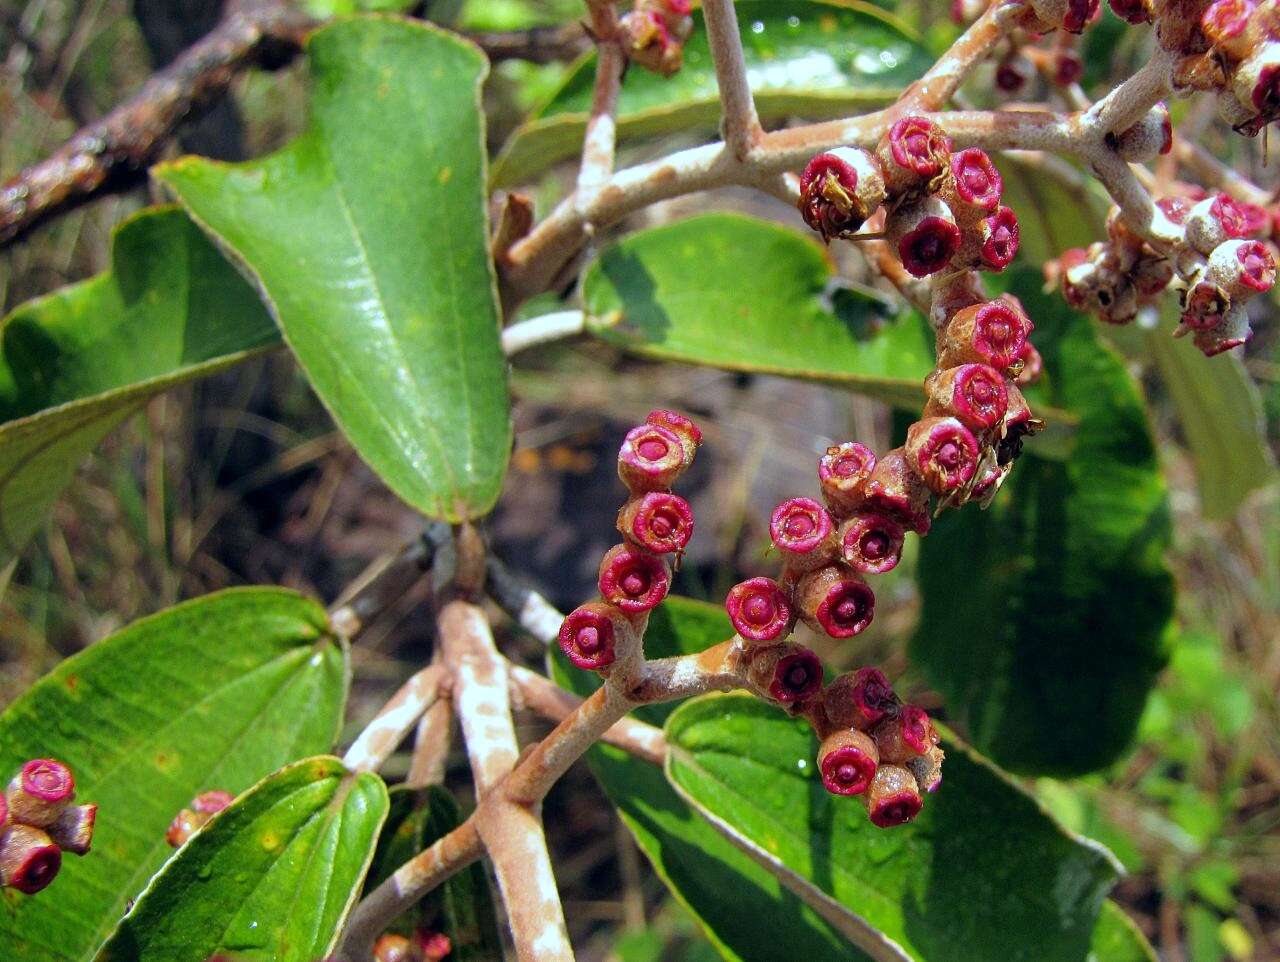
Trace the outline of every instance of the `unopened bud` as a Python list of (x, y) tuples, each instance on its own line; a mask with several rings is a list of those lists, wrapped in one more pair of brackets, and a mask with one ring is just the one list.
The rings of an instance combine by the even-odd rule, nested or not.
[(878, 668), (864, 667), (837, 677), (824, 691), (823, 706), (827, 718), (835, 728), (843, 729), (852, 728), (867, 731), (882, 720), (898, 710), (899, 701), (885, 675)]
[(922, 801), (917, 783), (908, 769), (892, 764), (881, 764), (863, 797), (866, 803), (871, 821), (878, 827), (887, 828), (907, 823), (916, 817), (922, 807)]
[(770, 642), (780, 640), (790, 633), (795, 619), (790, 601), (777, 583), (767, 577), (756, 577), (735, 585), (729, 592), (726, 599), (726, 609), (735, 630), (742, 638), (750, 642)]
[(825, 239), (851, 237), (886, 199), (885, 186), (878, 161), (866, 151), (856, 148), (843, 147), (818, 153), (806, 166), (801, 174), (799, 208), (806, 223)]
[(864, 498), (864, 487), (876, 465), (876, 457), (869, 447), (856, 442), (845, 442), (828, 448), (819, 461), (818, 472), (823, 498), (831, 514), (837, 517), (846, 517), (860, 505)]
[(875, 595), (871, 588), (850, 569), (836, 564), (805, 573), (796, 584), (795, 598), (799, 617), (811, 628), (834, 638), (851, 638), (863, 631), (874, 619)]
[(865, 792), (870, 785), (878, 767), (878, 756), (875, 744), (867, 734), (856, 729), (843, 729), (828, 735), (821, 743), (817, 757), (820, 774), (825, 788), (834, 795), (856, 795)]

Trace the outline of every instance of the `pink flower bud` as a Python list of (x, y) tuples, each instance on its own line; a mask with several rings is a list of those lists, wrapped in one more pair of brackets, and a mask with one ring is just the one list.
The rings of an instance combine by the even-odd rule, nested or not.
[(10, 887), (29, 895), (34, 895), (48, 886), (60, 871), (62, 852), (45, 832), (39, 828), (26, 823), (16, 822), (9, 824), (0, 842), (0, 887)]
[(413, 938), (415, 944), (422, 955), (424, 962), (442, 962), (451, 952), (453, 947), (450, 938), (442, 932), (420, 928), (415, 931)]
[(1189, 244), (1197, 251), (1207, 256), (1224, 241), (1246, 236), (1249, 220), (1235, 200), (1228, 194), (1220, 193), (1195, 204), (1188, 213), (1185, 220), (1186, 237)]
[(945, 330), (942, 340), (942, 351), (938, 361), (939, 367), (950, 367), (969, 362), (983, 363), (1002, 371), (1013, 364), (1021, 352), (1032, 326), (1025, 313), (1005, 299), (999, 299), (964, 309), (955, 314)]
[(1271, 290), (1276, 278), (1276, 267), (1270, 252), (1265, 244), (1254, 240), (1231, 240), (1220, 245), (1211, 253), (1205, 272), (1205, 278), (1223, 289), (1232, 302), (1247, 300), (1250, 296)]
[(619, 453), (618, 468), (619, 476), (633, 493), (667, 489), (687, 466), (684, 447), (680, 437), (671, 430), (660, 425), (644, 424), (629, 431), (624, 440)]
[(928, 508), (929, 491), (917, 473), (910, 469), (904, 448), (895, 448), (879, 459), (864, 488), (865, 496), (863, 508), (888, 514), (919, 535), (927, 534), (931, 524)]
[(851, 516), (841, 527), (839, 534), (842, 559), (853, 569), (864, 574), (888, 572), (894, 568), (900, 559), (904, 541), (904, 528), (895, 519), (881, 513), (865, 511)]
[(422, 962), (422, 957), (413, 943), (405, 936), (394, 933), (384, 933), (375, 941), (373, 949), (373, 962)]
[(823, 705), (826, 716), (833, 726), (840, 729), (856, 728), (865, 732), (886, 717), (897, 712), (899, 701), (885, 675), (878, 668), (864, 667), (837, 677), (827, 688), (824, 694)]
[(934, 746), (926, 753), (911, 759), (905, 763), (907, 768), (916, 780), (919, 789), (927, 793), (934, 793), (940, 785), (942, 780), (942, 764), (945, 756), (940, 748)]
[(1003, 187), (1002, 178), (986, 152), (978, 148), (969, 148), (952, 155), (950, 163), (954, 193), (961, 205), (952, 205), (958, 213), (966, 205), (987, 212), (994, 212), (998, 206)]
[(1027, 58), (1016, 51), (1012, 51), (1001, 60), (997, 66), (994, 79), (997, 89), (1006, 94), (1015, 94), (1022, 90), (1034, 75), (1035, 71), (1034, 66)]
[(809, 626), (834, 638), (848, 638), (859, 634), (870, 624), (874, 617), (875, 596), (871, 588), (851, 571), (832, 565), (804, 574), (796, 585), (796, 598), (799, 616)]
[(1271, 229), (1271, 217), (1266, 208), (1260, 205), (1244, 202), (1237, 202), (1244, 220), (1245, 237), (1268, 237)]
[(562, 651), (576, 667), (586, 670), (599, 670), (612, 664), (616, 657), (616, 631), (609, 606), (598, 602), (592, 602), (583, 605), (571, 612), (565, 619), (559, 632), (559, 644)]
[(847, 729), (834, 732), (826, 737), (820, 745), (817, 758), (819, 769), (824, 786), (831, 793), (837, 795), (856, 795), (865, 792), (874, 777), (878, 764), (878, 757), (875, 744), (868, 735), (856, 729)]
[(908, 769), (893, 764), (881, 764), (864, 795), (871, 822), (881, 828), (889, 828), (909, 822), (918, 814), (922, 807), (922, 801), (917, 783)]
[(961, 242), (961, 232), (949, 208), (938, 198), (931, 195), (896, 209), (885, 224), (890, 243), (893, 243), (906, 270), (915, 277), (923, 277), (945, 269), (958, 250)]
[(234, 796), (229, 792), (222, 790), (212, 790), (200, 794), (194, 798), (191, 806), (195, 811), (212, 816), (226, 809), (234, 800)]
[(810, 570), (826, 563), (836, 555), (833, 521), (821, 505), (809, 498), (794, 498), (781, 503), (773, 512), (770, 523), (770, 533), (773, 543), (782, 554), (787, 565), (794, 570)]
[(50, 759), (35, 759), (25, 763), (19, 774), (13, 778), (8, 787), (6, 797), (10, 820), (40, 828), (46, 828), (54, 823), (61, 812), (74, 799), (74, 779), (69, 769), (63, 763)]
[(1233, 59), (1243, 59), (1249, 52), (1249, 42), (1245, 31), (1257, 6), (1254, 0), (1216, 0), (1205, 9), (1201, 19), (1201, 27), (1205, 35), (1213, 45)]
[(1009, 207), (1001, 206), (993, 216), (983, 219), (978, 226), (982, 266), (989, 270), (997, 272), (1001, 271), (1011, 263), (1018, 251), (1020, 243), (1020, 229), (1016, 213)]
[(660, 559), (628, 545), (617, 545), (605, 554), (599, 570), (599, 588), (603, 599), (627, 614), (637, 614), (651, 610), (664, 599), (669, 589), (670, 575), (667, 565)]
[(852, 236), (885, 200), (885, 186), (878, 162), (867, 152), (857, 148), (842, 147), (820, 153), (807, 164), (801, 175), (799, 209), (806, 223), (826, 240)]
[(794, 622), (794, 615), (789, 599), (776, 582), (766, 577), (756, 577), (735, 585), (728, 594), (726, 600), (726, 609), (735, 630), (744, 639), (750, 641), (772, 642), (782, 638), (790, 632)]
[(1168, 108), (1161, 102), (1150, 109), (1142, 120), (1115, 136), (1110, 143), (1119, 156), (1130, 163), (1147, 163), (1159, 155), (1168, 154), (1172, 148), (1172, 130)]
[(649, 413), (646, 419), (647, 424), (666, 428), (679, 437), (682, 443), (686, 466), (692, 463), (697, 450), (702, 445), (703, 434), (693, 421), (675, 411), (664, 409), (655, 409)]
[(98, 806), (94, 804), (75, 806), (69, 806), (62, 811), (48, 832), (54, 842), (63, 850), (82, 856), (89, 852), (94, 832)]
[(1062, 22), (1063, 29), (1070, 33), (1080, 34), (1087, 24), (1097, 19), (1100, 11), (1100, 0), (1068, 0), (1066, 13)]
[(923, 116), (908, 116), (897, 121), (891, 128), (887, 136), (887, 150), (883, 145), (879, 151), (886, 184), (891, 194), (897, 194), (920, 185), (944, 172), (950, 156), (951, 144), (942, 129)]
[(824, 500), (830, 512), (837, 517), (844, 517), (857, 508), (863, 499), (863, 488), (875, 467), (877, 459), (871, 449), (857, 442), (846, 442), (828, 448), (819, 461), (818, 476)]
[(952, 416), (974, 432), (982, 432), (998, 424), (1005, 414), (1008, 402), (1004, 378), (993, 368), (984, 364), (970, 363), (942, 370), (929, 386), (929, 398), (924, 409), (925, 416)]
[(800, 645), (784, 643), (752, 649), (748, 673), (749, 680), (773, 700), (784, 706), (799, 705), (816, 696), (822, 689), (822, 665), (816, 654)]
[(979, 451), (977, 442), (972, 433), (958, 420), (952, 417), (928, 417), (914, 423), (908, 430), (906, 449), (910, 465), (916, 469), (930, 490), (939, 495), (945, 495), (962, 487), (972, 478), (977, 466)]
[(904, 764), (913, 758), (924, 754), (938, 742), (938, 736), (926, 712), (916, 706), (906, 704), (898, 713), (884, 719), (873, 728), (871, 735), (876, 744), (880, 760), (894, 764)]
[(658, 554), (682, 551), (688, 544), (694, 529), (694, 518), (688, 502), (683, 498), (668, 492), (651, 491), (639, 497), (632, 497), (620, 511), (617, 526), (623, 536), (646, 550)]
[(1118, 18), (1135, 25), (1151, 22), (1153, 15), (1151, 0), (1109, 0), (1111, 8)]
[(1041, 377), (1043, 373), (1043, 360), (1040, 353), (1028, 339), (1017, 361), (1021, 365), (1014, 382), (1017, 386), (1021, 387), (1036, 383)]
[(1217, 325), (1208, 329), (1196, 331), (1193, 337), (1194, 345), (1208, 357), (1212, 357), (1248, 343), (1252, 339), (1253, 333), (1249, 321), (1247, 310), (1243, 304), (1236, 304), (1228, 308)]

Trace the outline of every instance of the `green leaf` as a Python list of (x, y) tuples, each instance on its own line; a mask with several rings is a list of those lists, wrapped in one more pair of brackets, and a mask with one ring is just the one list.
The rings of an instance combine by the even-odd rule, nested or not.
[(454, 521), (484, 514), (498, 497), (512, 438), (485, 213), (484, 136), (478, 89), (487, 68), (474, 46), (428, 25), (387, 18), (358, 18), (321, 28), (308, 41), (313, 84), (310, 129), (288, 147), (269, 157), (231, 166), (189, 157), (156, 169), (156, 176), (175, 191), (197, 221), (228, 247), (255, 277), (312, 385), (361, 456), (401, 498), (425, 514)]
[(1107, 900), (1103, 904), (1092, 938), (1088, 962), (1158, 962), (1155, 951), (1127, 914), (1112, 901)]
[(5, 779), (30, 757), (56, 757), (73, 768), (79, 800), (100, 805), (92, 851), (83, 858), (67, 858), (53, 887), (34, 898), (5, 889), (0, 899), (0, 941), (6, 957), (56, 962), (88, 961), (139, 890), (172, 853), (163, 836), (171, 820), (198, 793), (216, 788), (238, 793), (286, 762), (331, 749), (341, 722), (347, 682), (346, 653), (331, 635), (324, 610), (309, 600), (280, 589), (237, 589), (208, 596), (143, 619), (65, 661), (0, 714), (0, 774)]
[[(453, 876), (419, 902), (391, 929), (406, 935), (419, 925), (444, 933), (450, 938), (454, 962), (484, 962), (501, 957), (503, 952), (497, 926), (495, 907), (483, 866), (477, 863)], [(365, 885), (366, 892), (371, 891), (403, 864), (461, 823), (462, 815), (455, 797), (442, 787), (433, 786), (421, 791), (400, 787), (391, 790), (391, 805)]]
[(1276, 481), (1276, 465), (1267, 442), (1260, 393), (1234, 352), (1210, 359), (1203, 356), (1186, 337), (1176, 340), (1169, 336), (1173, 326), (1168, 317), (1158, 330), (1143, 332), (1143, 346), (1153, 360), (1177, 412), (1179, 424), (1194, 461), (1202, 511), (1206, 518), (1221, 520), (1232, 518), (1250, 492)]
[(1067, 248), (1086, 247), (1102, 236), (1109, 199), (1096, 182), (1060, 158), (1043, 155), (1034, 163), (1016, 154), (1003, 153), (997, 158), (1004, 185), (1002, 203), (1017, 211), (1020, 228), (1019, 252), (1016, 265), (1031, 265), (1038, 268), (1048, 260), (1058, 258)]
[(335, 757), (315, 757), (289, 765), (259, 783), (195, 835), (152, 881), (98, 955), (99, 962), (203, 962), (216, 953), (227, 952), (246, 962), (310, 962), (329, 953), (357, 896), (388, 809), (387, 788), (374, 773), (350, 774)]
[(19, 306), (0, 323), (0, 568), (22, 548), (78, 465), (111, 429), (141, 408), (148, 398), (174, 385), (219, 371), (279, 342), (276, 329), (251, 287), (218, 253), (184, 214), (174, 208), (141, 212), (121, 225), (113, 237), (112, 270)]
[(605, 249), (585, 274), (582, 291), (591, 332), (624, 350), (650, 358), (817, 380), (848, 388), (908, 407), (918, 407), (923, 397), (922, 381), (934, 365), (931, 339), (922, 321), (907, 315), (886, 322), (881, 301), (852, 289), (834, 289), (832, 265), (818, 243), (780, 226), (734, 214), (709, 214), (633, 234)]
[[(748, 75), (762, 121), (771, 124), (793, 116), (816, 120), (845, 116), (891, 100), (933, 63), (913, 33), (892, 16), (866, 3), (793, 0), (741, 0), (736, 4)], [(637, 68), (627, 71), (618, 102), (618, 140), (623, 141), (689, 129), (713, 131), (719, 120), (720, 105), (712, 58), (700, 10), (694, 13), (695, 30), (685, 47), (683, 69), (668, 79)], [(579, 61), (547, 104), (513, 134), (495, 165), (494, 180), (500, 187), (521, 183), (580, 150), (594, 84), (595, 60), (593, 53)]]
[(948, 739), (944, 783), (912, 824), (886, 831), (872, 826), (859, 800), (832, 796), (823, 789), (814, 761), (818, 744), (806, 720), (793, 720), (748, 694), (708, 695), (684, 704), (668, 719), (668, 776), (699, 804), (852, 910), (916, 958), (962, 962), (1020, 959), (1075, 961), (1085, 956), (1105, 893), (1119, 870), (1105, 849), (1068, 834), (1000, 772), (969, 749)]
[(919, 580), (923, 598), (921, 624), (911, 646), (912, 660), (944, 695), (949, 716), (963, 721), (973, 743), (1005, 768), (1024, 773), (1076, 774), (1104, 766), (1117, 757), (1131, 740), (1148, 692), (1166, 657), (1163, 640), (1172, 613), (1173, 583), (1163, 557), (1171, 539), (1166, 493), (1140, 392), (1119, 357), (1099, 339), (1090, 320), (1067, 309), (1059, 295), (1044, 295), (1033, 270), (1016, 271), (1011, 284), (1036, 323), (1035, 342), (1044, 355), (1052, 401), (1080, 417), (1073, 450), (1066, 463), (1037, 458), (1034, 439), (991, 509), (943, 513), (920, 546)]

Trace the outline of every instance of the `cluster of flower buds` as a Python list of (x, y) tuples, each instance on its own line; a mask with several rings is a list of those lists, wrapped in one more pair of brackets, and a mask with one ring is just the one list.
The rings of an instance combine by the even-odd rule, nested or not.
[(192, 801), (189, 807), (179, 811), (172, 821), (166, 832), (166, 842), (171, 846), (176, 848), (185, 844), (196, 831), (203, 827), (217, 814), (229, 806), (235, 798), (230, 793), (219, 789), (198, 794)]
[(1083, 74), (1083, 62), (1078, 49), (1078, 35), (1063, 31), (1055, 32), (1048, 46), (1038, 45), (1043, 38), (1040, 34), (1016, 30), (1009, 35), (1006, 51), (997, 63), (994, 76), (995, 88), (1004, 95), (1013, 96), (1022, 94), (1038, 71), (1054, 86), (1065, 87), (1077, 82)]
[(680, 556), (692, 536), (694, 521), (688, 501), (670, 491), (675, 479), (689, 467), (702, 440), (700, 430), (687, 418), (670, 410), (651, 411), (645, 423), (628, 432), (619, 452), (618, 473), (631, 494), (616, 519), (624, 541), (607, 552), (598, 570), (601, 600), (584, 604), (569, 614), (562, 625), (558, 641), (566, 656), (579, 668), (608, 672), (640, 654), (640, 642), (647, 613), (664, 599), (670, 586), (671, 570), (664, 555)]
[(975, 147), (953, 153), (950, 140), (936, 124), (922, 116), (908, 116), (895, 122), (875, 152), (846, 146), (823, 152), (812, 159), (801, 174), (799, 208), (806, 223), (828, 241), (832, 238), (854, 238), (867, 219), (884, 204), (887, 210), (885, 231), (907, 271), (916, 277), (968, 269), (1003, 270), (1015, 257), (1019, 243), (1019, 225), (1014, 211), (1001, 205), (1002, 179), (986, 153)]
[(624, 47), (629, 61), (662, 76), (671, 76), (679, 70), (683, 61), (683, 48), (693, 29), (691, 0), (636, 0), (634, 9), (620, 20)]
[(1269, 242), (1274, 223), (1265, 208), (1237, 201), (1225, 193), (1210, 195), (1190, 187), (1184, 193), (1156, 201), (1165, 219), (1183, 230), (1184, 249), (1172, 259), (1155, 251), (1127, 226), (1115, 208), (1107, 219), (1108, 240), (1084, 249), (1071, 249), (1045, 268), (1049, 281), (1060, 280), (1065, 299), (1076, 309), (1089, 310), (1108, 323), (1126, 324), (1171, 284), (1178, 293), (1182, 314), (1175, 336), (1191, 334), (1197, 347), (1209, 357), (1246, 343), (1252, 335), (1246, 305), (1251, 298), (1272, 288), (1275, 280), (1275, 254)]
[[(1208, 86), (1221, 91), (1218, 102), (1220, 116), (1238, 132), (1253, 136), (1271, 121), (1280, 118), (1280, 12), (1274, 0), (1215, 0), (1204, 9), (1199, 19), (1199, 34), (1184, 27), (1177, 31), (1176, 49), (1199, 55), (1199, 64), (1183, 69), (1194, 86)], [(1204, 78), (1204, 82), (1196, 83), (1195, 78)], [(1200, 50), (1207, 42), (1208, 50)]]
[(451, 939), (441, 932), (420, 928), (413, 933), (412, 937), (391, 933), (384, 934), (375, 942), (373, 956), (374, 962), (440, 962), (448, 957), (452, 950)]
[(0, 887), (10, 887), (27, 894), (35, 894), (49, 885), (60, 871), (63, 851), (83, 856), (90, 850), (97, 809), (96, 804), (74, 805), (74, 778), (66, 765), (51, 759), (35, 759), (25, 763), (0, 798)]

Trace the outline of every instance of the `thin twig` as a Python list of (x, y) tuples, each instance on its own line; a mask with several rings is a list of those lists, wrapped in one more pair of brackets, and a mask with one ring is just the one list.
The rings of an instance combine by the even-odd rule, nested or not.
[(524, 630), (544, 644), (552, 644), (556, 639), (565, 616), (544, 597), (510, 571), (500, 559), (490, 554), (487, 559), (487, 591), (491, 598)]
[(543, 315), (513, 324), (503, 330), (501, 337), (502, 349), (508, 357), (530, 348), (580, 335), (585, 329), (585, 313), (580, 310), (568, 310)]
[(546, 64), (574, 60), (588, 49), (590, 44), (585, 32), (577, 22), (561, 26), (549, 27), (536, 27), (525, 30), (505, 32), (475, 32), (465, 35), (483, 50), (492, 64), (510, 60), (521, 60), (539, 64)]
[(722, 130), (725, 143), (734, 156), (740, 160), (745, 159), (763, 134), (749, 83), (739, 28), (733, 0), (703, 0), (703, 11), (709, 44), (712, 52), (722, 107)]
[(591, 26), (597, 49), (597, 60), (592, 102), (585, 131), (577, 187), (578, 202), (585, 210), (590, 208), (596, 194), (614, 171), (617, 102), (623, 74), (627, 64), (616, 7), (611, 0), (589, 0), (588, 5), (591, 18)]
[(251, 64), (271, 69), (285, 65), (299, 51), (305, 35), (317, 22), (286, 0), (253, 0), (233, 5), (216, 28), (161, 71), (154, 74), (133, 97), (101, 119), (82, 129), (47, 159), (24, 169), (0, 188), (0, 246), (7, 245), (45, 221), (106, 193), (122, 190), (144, 181), (148, 167), (181, 123), (207, 108), (223, 94), (237, 73)]
[(417, 672), (402, 686), (358, 736), (344, 756), (343, 763), (352, 772), (377, 771), (423, 715), (437, 700), (442, 684), (448, 677), (440, 665), (432, 665)]
[(341, 637), (352, 638), (373, 618), (398, 600), (432, 567), (438, 548), (449, 538), (448, 526), (434, 521), (424, 529), (422, 535), (402, 548), (399, 552), (377, 561), (345, 588), (330, 610), (330, 622)]

